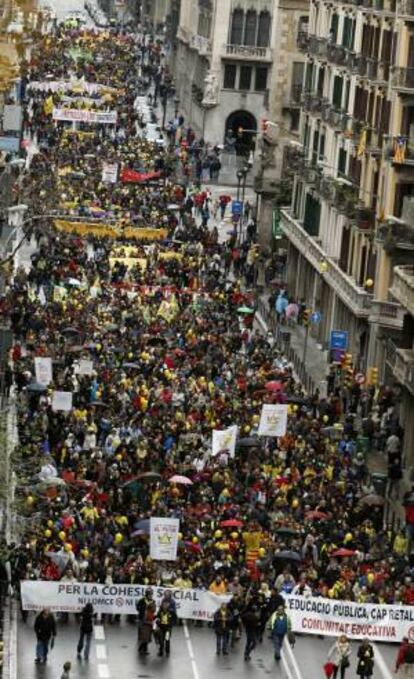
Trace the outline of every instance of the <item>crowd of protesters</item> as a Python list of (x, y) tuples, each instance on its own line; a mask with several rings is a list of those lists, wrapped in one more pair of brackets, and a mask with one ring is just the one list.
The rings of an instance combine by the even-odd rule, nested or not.
[[(27, 74), (25, 127), (34, 155), (22, 190), (33, 214), (46, 216), (35, 224), (36, 245), (29, 270), (18, 269), (2, 302), (2, 318), (9, 320), (15, 337), (11, 357), (18, 421), (19, 446), (15, 453), (21, 540), (6, 550), (16, 591), (21, 580), (77, 580), (100, 583), (136, 583), (200, 589), (233, 596), (230, 604), (219, 607), (213, 621), (218, 653), (226, 654), (244, 626), (246, 661), (270, 624), (276, 660), (280, 658), (282, 639), (291, 632), (282, 597), (290, 593), (369, 603), (414, 603), (413, 575), (406, 532), (391, 532), (383, 521), (384, 498), (375, 491), (363, 453), (357, 451), (360, 416), (374, 424), (365, 431), (373, 446), (376, 430), (385, 431), (389, 454), (402, 438), (394, 408), (394, 397), (390, 389), (354, 387), (349, 399), (333, 384), (327, 397), (306, 394), (273, 339), (260, 333), (254, 324), (254, 300), (239, 278), (251, 266), (255, 225), (252, 221), (245, 248), (232, 232), (224, 245), (209, 224), (210, 210), (225, 217), (227, 196), (212, 205), (208, 193), (176, 182), (175, 170), (184, 171), (189, 132), (179, 117), (168, 148), (146, 141), (135, 98), (164, 66), (161, 42), (154, 38), (59, 27), (36, 45)], [(148, 519), (153, 515), (180, 518), (178, 557), (174, 562), (153, 561), (149, 556)], [(176, 614), (165, 604), (159, 608), (138, 602), (141, 655), (148, 653), (144, 626), (158, 617), (160, 655), (170, 653), (170, 631)], [(117, 125), (78, 124), (77, 128), (52, 120), (55, 107), (118, 111)], [(287, 434), (278, 438), (260, 438), (257, 433), (263, 403), (288, 403)], [(237, 424), (239, 434), (234, 458), (225, 449), (212, 456), (211, 432)], [(36, 381), (34, 358), (52, 358), (53, 379), (47, 386)], [(52, 408), (54, 390), (72, 393), (73, 402), (69, 412)], [(347, 653), (336, 646), (332, 651), (334, 676), (345, 676)], [(372, 653), (363, 646), (358, 656), (361, 677), (371, 677)], [(102, 180), (102, 162), (118, 163), (119, 177), (114, 184)], [(141, 236), (139, 229), (165, 230), (161, 239)], [(77, 649), (89, 655), (87, 623)], [(122, 181), (126, 171), (141, 175), (140, 181)], [(69, 81), (71, 85), (48, 89), (47, 82)], [(57, 230), (50, 215), (57, 214), (64, 223)], [(242, 269), (233, 250), (247, 255)], [(116, 234), (106, 232), (107, 223), (115, 224)], [(170, 481), (176, 474), (188, 480), (184, 483)]]

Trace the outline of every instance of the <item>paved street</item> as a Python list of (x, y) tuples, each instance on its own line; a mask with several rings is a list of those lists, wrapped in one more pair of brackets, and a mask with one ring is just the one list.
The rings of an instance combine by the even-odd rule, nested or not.
[[(146, 659), (140, 659), (137, 653), (136, 626), (123, 621), (121, 625), (97, 625), (89, 662), (76, 660), (76, 646), (78, 638), (77, 626), (73, 623), (59, 625), (56, 645), (46, 666), (34, 664), (34, 647), (33, 616), (26, 625), (20, 624), (18, 641), (19, 661), (19, 679), (56, 679), (58, 671), (65, 661), (71, 660), (74, 668), (73, 678), (114, 679), (119, 677), (119, 671), (122, 666), (122, 679), (151, 679), (157, 675), (167, 679), (178, 676), (182, 679), (210, 679), (216, 677), (232, 675), (259, 679), (264, 675), (281, 676), (272, 654), (271, 642), (266, 639), (253, 654), (250, 664), (243, 661), (243, 638), (228, 657), (216, 657), (215, 652), (215, 639), (213, 631), (208, 628), (196, 628), (190, 623), (187, 629), (189, 638), (184, 637), (186, 631), (182, 626), (175, 628), (172, 641), (172, 651), (170, 659), (157, 657), (155, 645), (151, 645), (151, 655)], [(304, 679), (313, 679), (319, 677), (333, 638), (297, 637), (294, 652)], [(398, 646), (381, 643), (378, 647), (390, 671), (394, 666)], [(353, 643), (353, 657), (355, 660), (358, 643)], [(379, 679), (382, 675), (376, 670), (372, 679)], [(351, 660), (351, 667), (356, 663)], [(109, 668), (106, 674), (104, 668)]]

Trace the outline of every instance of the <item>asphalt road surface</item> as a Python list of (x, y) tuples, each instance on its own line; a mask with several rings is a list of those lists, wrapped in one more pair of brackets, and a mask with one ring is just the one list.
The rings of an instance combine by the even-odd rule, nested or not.
[[(76, 649), (78, 638), (78, 628), (73, 616), (68, 624), (59, 622), (55, 648), (51, 651), (46, 665), (35, 665), (35, 636), (33, 631), (34, 615), (30, 614), (27, 624), (19, 623), (18, 636), (18, 679), (59, 679), (63, 663), (69, 659), (72, 663), (72, 679), (176, 679), (224, 679), (230, 676), (236, 676), (241, 679), (264, 679), (264, 675), (282, 676), (279, 666), (274, 659), (271, 641), (267, 639), (253, 652), (251, 661), (247, 664), (243, 659), (244, 639), (240, 640), (228, 656), (217, 657), (215, 653), (215, 636), (213, 630), (207, 627), (199, 628), (190, 622), (185, 626), (177, 626), (173, 632), (170, 658), (157, 657), (158, 648), (153, 642), (150, 646), (150, 655), (146, 658), (139, 658), (137, 651), (137, 626), (124, 620), (119, 624), (96, 625), (89, 661), (77, 660)], [(299, 636), (293, 650), (304, 679), (323, 679), (322, 667), (326, 660), (328, 650), (334, 639), (321, 639), (314, 636)], [(390, 671), (394, 666), (398, 646), (379, 643), (378, 647)], [(351, 664), (346, 679), (351, 679), (355, 677), (357, 643), (354, 643)], [(376, 669), (372, 679), (381, 679), (381, 675)]]

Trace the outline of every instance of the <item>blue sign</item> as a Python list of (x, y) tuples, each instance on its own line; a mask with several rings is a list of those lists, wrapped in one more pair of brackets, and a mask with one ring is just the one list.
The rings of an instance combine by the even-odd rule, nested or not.
[(236, 200), (235, 202), (233, 199), (232, 204), (232, 214), (240, 216), (242, 213), (243, 202)]
[(319, 324), (321, 320), (322, 317), (320, 312), (313, 312), (310, 317), (311, 322), (314, 324)]
[(0, 150), (7, 152), (18, 152), (19, 150), (20, 141), (19, 137), (9, 136), (2, 136), (0, 139)]
[(348, 339), (349, 335), (348, 331), (336, 330), (331, 331), (330, 344), (330, 350), (339, 350), (346, 351), (348, 347)]

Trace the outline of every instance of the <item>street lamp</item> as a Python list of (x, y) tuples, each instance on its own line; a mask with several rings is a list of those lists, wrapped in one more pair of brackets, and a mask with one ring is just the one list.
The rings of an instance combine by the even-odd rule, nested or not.
[(237, 171), (237, 178), (238, 182), (237, 189), (237, 200), (240, 200), (240, 188), (242, 189), (241, 196), (241, 211), (239, 219), (240, 228), (239, 231), (239, 240), (241, 244), (242, 238), (243, 226), (244, 210), (245, 194), (246, 188), (247, 176), (252, 167), (252, 161), (249, 159), (246, 164), (242, 168)]

